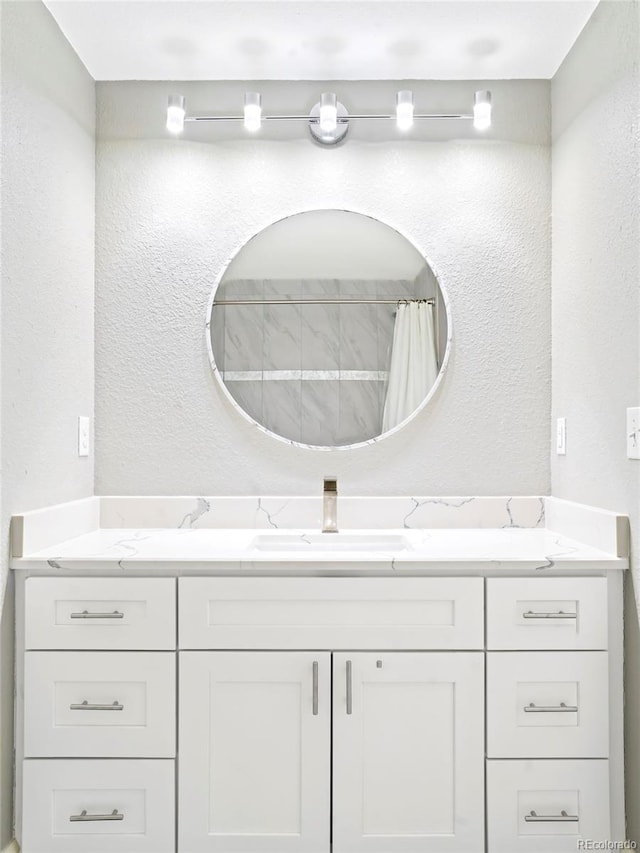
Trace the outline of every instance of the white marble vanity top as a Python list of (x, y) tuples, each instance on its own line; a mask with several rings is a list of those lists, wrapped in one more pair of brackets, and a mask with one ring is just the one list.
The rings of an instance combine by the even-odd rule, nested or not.
[[(428, 566), (460, 571), (476, 571), (480, 569), (519, 568), (543, 572), (555, 568), (578, 570), (627, 567), (625, 560), (545, 529), (480, 530), (476, 529), (432, 530), (384, 530), (387, 534), (405, 537), (409, 546), (396, 551), (389, 547), (379, 550), (320, 550), (312, 545), (295, 550), (259, 549), (253, 546), (257, 530), (238, 529), (234, 530), (103, 529), (86, 534), (14, 560), (14, 568), (33, 569), (41, 568), (106, 570), (112, 568), (123, 570), (148, 569), (174, 571), (266, 570), (276, 565), (282, 571), (301, 572), (305, 567), (341, 571), (340, 565), (355, 568), (355, 564), (364, 564), (371, 572), (413, 570)], [(317, 535), (317, 530), (288, 530), (303, 543), (310, 534)]]
[[(14, 517), (12, 569), (36, 572), (64, 572), (208, 574), (326, 574), (467, 573), (498, 574), (504, 571), (535, 573), (585, 572), (628, 568), (628, 550), (626, 517), (552, 498), (477, 498), (471, 499), (363, 498), (363, 513), (370, 521), (367, 527), (346, 526), (339, 535), (321, 534), (319, 526), (277, 526), (273, 515), (260, 504), (278, 499), (256, 499), (269, 524), (238, 526), (242, 519), (236, 508), (235, 524), (223, 527), (204, 525), (207, 511), (189, 512), (175, 525), (151, 524), (167, 518), (167, 503), (148, 504), (159, 499), (93, 498)], [(381, 510), (380, 500), (385, 502), (385, 513), (392, 521), (394, 500), (400, 513), (409, 510), (394, 528), (371, 523), (371, 517)], [(426, 526), (442, 518), (443, 506), (457, 510), (458, 522), (471, 521), (479, 526)], [(201, 509), (223, 499), (169, 498), (180, 516), (184, 507), (175, 502), (191, 500)], [(127, 516), (141, 522), (136, 526), (114, 526), (114, 520), (127, 520)], [(460, 510), (474, 501), (473, 516)], [(310, 498), (288, 500), (300, 508)], [(497, 527), (503, 517), (496, 515), (501, 506), (506, 522)], [(425, 515), (427, 504), (434, 506), (430, 518)], [(424, 512), (418, 523), (417, 508)]]

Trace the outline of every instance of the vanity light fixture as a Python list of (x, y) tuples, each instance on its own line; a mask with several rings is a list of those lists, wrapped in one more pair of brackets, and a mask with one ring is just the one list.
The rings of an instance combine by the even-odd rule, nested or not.
[(167, 129), (173, 133), (181, 133), (185, 122), (243, 122), (246, 129), (253, 132), (259, 130), (263, 121), (305, 121), (313, 139), (321, 145), (336, 145), (346, 137), (351, 120), (395, 120), (399, 130), (408, 131), (413, 125), (415, 120), (437, 119), (454, 120), (472, 120), (476, 130), (486, 130), (491, 124), (491, 93), (487, 90), (475, 91), (473, 113), (415, 113), (412, 90), (400, 90), (396, 96), (396, 114), (378, 113), (350, 114), (334, 93), (322, 93), (319, 102), (314, 105), (308, 115), (286, 114), (262, 115), (261, 94), (253, 91), (245, 93), (243, 115), (208, 115), (186, 116), (185, 111), (185, 97), (181, 95), (170, 95), (167, 113)]
[(261, 126), (262, 116), (261, 97), (260, 93), (254, 92), (246, 92), (244, 98), (244, 125), (246, 129), (252, 132), (259, 130)]
[(337, 101), (337, 96), (333, 93), (324, 93), (321, 95), (319, 115), (319, 124), (321, 131), (325, 134), (331, 134), (336, 130), (338, 118)]
[(397, 125), (400, 130), (408, 130), (413, 126), (414, 118), (414, 109), (413, 94), (411, 90), (402, 90), (397, 93), (396, 100), (396, 119)]
[(170, 95), (168, 103), (166, 127), (173, 134), (182, 133), (185, 119), (185, 97), (181, 95)]
[(473, 109), (474, 123), (474, 127), (478, 130), (486, 130), (491, 124), (491, 112), (492, 108), (491, 99), (491, 92), (487, 90), (475, 91), (474, 98), (474, 105)]

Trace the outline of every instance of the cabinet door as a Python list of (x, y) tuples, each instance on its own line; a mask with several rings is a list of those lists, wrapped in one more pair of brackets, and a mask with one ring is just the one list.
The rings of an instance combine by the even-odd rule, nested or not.
[(272, 851), (278, 853), (329, 853), (331, 664), (328, 652), (198, 652), (180, 652), (179, 813), (179, 853)]
[(333, 853), (448, 853), (454, 851), (478, 853), (484, 849), (484, 769), (483, 654), (476, 653), (343, 653), (334, 655), (333, 824)]

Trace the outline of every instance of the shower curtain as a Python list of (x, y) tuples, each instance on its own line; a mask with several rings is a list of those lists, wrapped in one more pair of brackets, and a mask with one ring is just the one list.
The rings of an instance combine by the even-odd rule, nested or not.
[(387, 393), (383, 413), (382, 432), (388, 431), (408, 417), (422, 402), (435, 382), (438, 371), (435, 344), (433, 305), (424, 301), (413, 301), (399, 304), (396, 315), (393, 338)]

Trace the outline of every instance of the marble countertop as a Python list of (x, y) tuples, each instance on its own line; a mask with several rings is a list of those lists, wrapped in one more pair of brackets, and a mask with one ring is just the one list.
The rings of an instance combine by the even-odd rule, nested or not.
[[(334, 544), (328, 552), (304, 541), (310, 536), (318, 538), (318, 529), (278, 529), (270, 531), (251, 529), (102, 528), (12, 559), (12, 569), (32, 572), (63, 573), (87, 572), (144, 574), (149, 573), (176, 574), (333, 574), (462, 573), (499, 574), (505, 571), (550, 574), (627, 569), (629, 560), (544, 528), (468, 529), (391, 529), (378, 532), (403, 537), (406, 543), (400, 550), (391, 541), (381, 550), (336, 550)], [(294, 545), (294, 550), (279, 550), (278, 546), (270, 547), (269, 536), (280, 537), (284, 534)], [(372, 530), (344, 530), (350, 536), (371, 536)], [(262, 547), (255, 547), (258, 536)]]

